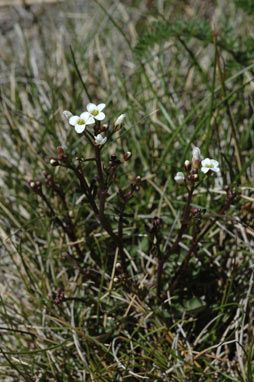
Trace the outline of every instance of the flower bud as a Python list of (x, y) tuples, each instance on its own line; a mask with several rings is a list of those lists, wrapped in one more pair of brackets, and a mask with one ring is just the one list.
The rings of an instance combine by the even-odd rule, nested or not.
[(121, 114), (116, 120), (114, 124), (114, 129), (115, 131), (119, 130), (122, 127), (124, 119), (125, 119), (126, 115), (127, 114)]
[(63, 114), (65, 118), (69, 121), (69, 120), (72, 116), (73, 114), (69, 111), (63, 111)]
[(105, 125), (105, 124), (101, 126), (100, 129), (100, 133), (104, 132), (108, 129), (108, 125)]
[(187, 159), (184, 163), (184, 167), (187, 172), (189, 172), (191, 168), (191, 162), (188, 160)]
[(184, 183), (184, 178), (185, 180), (184, 174), (181, 172), (177, 172), (177, 173), (174, 178), (174, 179), (178, 185), (180, 185)]
[(194, 217), (197, 213), (198, 209), (196, 208), (192, 208), (191, 211), (191, 213)]
[(194, 169), (198, 169), (200, 166), (201, 161), (200, 150), (198, 147), (194, 147), (192, 153), (192, 166)]
[(64, 153), (64, 149), (63, 148), (59, 146), (58, 148), (57, 146), (57, 153), (59, 154), (63, 154)]
[(59, 154), (58, 157), (58, 159), (62, 161), (66, 161), (68, 158), (69, 157), (65, 154)]
[(29, 181), (29, 184), (31, 188), (35, 188), (36, 185), (35, 182), (31, 181)]
[(127, 161), (131, 158), (132, 154), (131, 152), (125, 152), (123, 156), (124, 161)]
[(30, 180), (29, 182), (28, 180), (28, 183), (32, 191), (36, 193), (41, 191), (41, 181), (37, 180), (37, 181)]
[(132, 192), (130, 190), (126, 195), (125, 193), (125, 198), (126, 200), (130, 200), (133, 196)]
[(50, 165), (54, 166), (58, 166), (59, 164), (59, 163), (56, 159), (52, 158), (51, 160), (50, 158)]
[(70, 210), (68, 213), (69, 217), (72, 218), (76, 215), (75, 214), (73, 210)]

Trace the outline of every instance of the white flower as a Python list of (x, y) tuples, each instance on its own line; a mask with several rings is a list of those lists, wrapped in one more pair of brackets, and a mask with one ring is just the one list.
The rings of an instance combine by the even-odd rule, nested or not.
[(94, 118), (99, 121), (103, 121), (101, 120), (105, 119), (105, 115), (102, 111), (105, 107), (106, 105), (102, 103), (97, 106), (96, 105), (92, 103), (88, 103), (87, 106), (87, 110), (93, 118)]
[(121, 114), (116, 120), (114, 124), (114, 127), (116, 130), (121, 128), (122, 125), (123, 123), (124, 118), (125, 120), (126, 114)]
[(203, 160), (202, 159), (201, 166), (202, 164), (201, 171), (206, 174), (209, 170), (210, 170), (217, 173), (221, 170), (219, 168), (219, 164), (216, 160), (207, 158)]
[(94, 137), (95, 141), (95, 144), (98, 145), (102, 145), (106, 143), (107, 139), (107, 137), (102, 138), (104, 137), (100, 134), (98, 134), (98, 135)]
[(184, 182), (184, 178), (185, 180), (184, 174), (181, 172), (177, 172), (177, 173), (174, 178), (174, 180), (175, 180), (177, 184), (183, 184)]
[(200, 160), (201, 156), (200, 158), (200, 149), (198, 147), (194, 147), (192, 151), (192, 160), (196, 160), (194, 161)]
[(85, 130), (86, 126), (86, 125), (93, 124), (95, 121), (93, 117), (88, 112), (84, 112), (79, 116), (72, 116), (70, 117), (69, 122), (71, 125), (75, 127), (75, 131), (80, 134), (81, 133)]

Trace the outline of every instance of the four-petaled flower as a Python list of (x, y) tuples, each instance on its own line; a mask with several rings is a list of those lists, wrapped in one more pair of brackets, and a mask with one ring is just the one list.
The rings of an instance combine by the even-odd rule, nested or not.
[(98, 134), (98, 135), (94, 137), (95, 141), (95, 145), (99, 145), (98, 146), (105, 144), (107, 140), (107, 137), (104, 137), (100, 134)]
[(201, 166), (201, 171), (206, 174), (210, 170), (217, 173), (220, 171), (219, 167), (219, 163), (215, 160), (213, 159), (207, 158), (203, 160), (202, 159)]
[(105, 107), (106, 105), (102, 103), (97, 106), (96, 105), (92, 103), (88, 103), (87, 106), (87, 110), (93, 118), (99, 121), (103, 121), (101, 120), (105, 119), (105, 115), (102, 111)]
[(69, 120), (70, 125), (74, 126), (75, 127), (75, 131), (80, 134), (85, 130), (86, 126), (87, 125), (92, 124), (96, 121), (94, 119), (89, 112), (84, 112), (79, 116), (71, 116)]
[(178, 185), (179, 183), (179, 185), (184, 183), (184, 178), (185, 180), (184, 174), (181, 172), (177, 172), (177, 173), (174, 178), (174, 180), (175, 180)]

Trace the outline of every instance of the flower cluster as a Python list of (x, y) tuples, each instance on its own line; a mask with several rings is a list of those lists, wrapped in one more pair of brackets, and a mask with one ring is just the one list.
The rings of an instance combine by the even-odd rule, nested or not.
[[(70, 116), (69, 121), (70, 125), (74, 126), (75, 130), (78, 134), (80, 134), (85, 130), (87, 125), (93, 124), (97, 121), (101, 121), (105, 119), (105, 114), (101, 111), (105, 108), (106, 104), (102, 103), (97, 106), (96, 105), (92, 103), (88, 103), (87, 107), (87, 111), (83, 112), (80, 116), (72, 115)], [(66, 111), (65, 110), (65, 115), (68, 115)]]
[[(107, 140), (107, 137), (104, 137), (101, 133), (105, 131), (109, 126), (105, 125), (100, 126), (100, 122), (104, 120), (106, 116), (103, 111), (106, 105), (103, 103), (96, 105), (92, 103), (88, 103), (86, 107), (87, 111), (83, 112), (80, 116), (74, 115), (69, 111), (64, 111), (63, 113), (66, 118), (69, 122), (69, 124), (73, 126), (75, 130), (78, 134), (82, 134), (86, 130), (86, 126), (90, 125), (94, 125), (94, 133), (93, 137), (95, 146), (101, 146), (105, 144)], [(114, 131), (120, 130), (123, 125), (123, 122), (125, 118), (125, 114), (121, 114), (115, 121), (113, 127)]]
[[(205, 174), (209, 175), (213, 172), (215, 173), (219, 173), (220, 171), (219, 164), (216, 160), (208, 158), (201, 160), (201, 155), (200, 150), (198, 147), (194, 147), (192, 153), (192, 161), (186, 160), (184, 164), (185, 169), (188, 174), (187, 176), (187, 180), (190, 180), (195, 182), (199, 180), (198, 173), (199, 169)], [(177, 172), (177, 173), (174, 178), (174, 179), (178, 185), (183, 185), (185, 182), (185, 176), (183, 172)]]

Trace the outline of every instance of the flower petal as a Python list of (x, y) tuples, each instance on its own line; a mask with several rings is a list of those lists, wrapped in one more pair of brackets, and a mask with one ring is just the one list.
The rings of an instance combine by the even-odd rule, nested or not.
[(86, 125), (85, 124), (81, 125), (77, 125), (79, 124), (75, 125), (75, 131), (79, 134), (81, 134), (85, 129)]
[(101, 112), (96, 116), (95, 117), (96, 119), (100, 121), (103, 121), (101, 120), (105, 119), (106, 116), (105, 115), (103, 112)]
[(85, 120), (86, 121), (89, 119), (90, 115), (90, 113), (86, 111), (87, 112), (83, 112), (80, 116), (80, 118)]
[(206, 174), (206, 173), (211, 169), (207, 167), (203, 167), (202, 166), (201, 171)]
[(73, 126), (75, 126), (79, 120), (81, 118), (77, 116), (71, 116), (69, 120), (69, 123)]
[(86, 107), (88, 112), (90, 113), (94, 110), (97, 109), (96, 105), (92, 103), (88, 103)]
[(214, 167), (218, 167), (219, 166), (219, 162), (213, 159), (209, 160), (212, 162), (210, 163), (214, 165)]
[(95, 119), (91, 116), (90, 115), (86, 122), (87, 125), (95, 123)]
[(102, 103), (98, 105), (97, 108), (100, 113), (106, 106), (106, 104)]
[(202, 163), (202, 167), (208, 166), (212, 163), (211, 162), (209, 158), (205, 158), (207, 159), (202, 160), (201, 165)]

